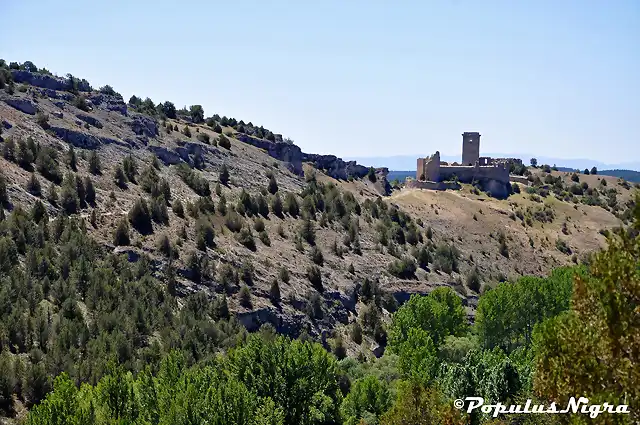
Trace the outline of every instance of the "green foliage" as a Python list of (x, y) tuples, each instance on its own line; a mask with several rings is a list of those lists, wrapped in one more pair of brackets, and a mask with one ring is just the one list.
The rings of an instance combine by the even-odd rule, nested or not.
[(306, 219), (300, 225), (298, 231), (298, 235), (304, 240), (311, 245), (315, 245), (315, 229), (313, 224), (310, 220)]
[(196, 222), (196, 243), (199, 249), (204, 250), (208, 247), (214, 247), (215, 232), (212, 223), (208, 219), (204, 217), (200, 217)]
[[(408, 339), (410, 329), (416, 329), (424, 331), (431, 340), (436, 350), (444, 341), (445, 337), (449, 335), (460, 336), (466, 331), (466, 316), (459, 297), (449, 287), (442, 287), (432, 291), (428, 296), (412, 295), (409, 301), (405, 304), (394, 314), (392, 323), (389, 332), (389, 348), (394, 352), (399, 352), (403, 343)], [(415, 338), (423, 338), (422, 334), (415, 334)]]
[(120, 188), (122, 189), (126, 189), (127, 187), (127, 179), (125, 174), (121, 166), (119, 165), (118, 164), (114, 170), (113, 180), (116, 185)]
[(280, 303), (281, 297), (281, 293), (279, 284), (277, 279), (274, 279), (271, 283), (269, 293), (269, 297), (273, 303), (273, 304), (277, 305)]
[(313, 246), (310, 251), (309, 255), (312, 262), (317, 265), (322, 266), (324, 263), (324, 257), (322, 251), (317, 246)]
[(240, 290), (239, 295), (239, 299), (240, 305), (241, 305), (246, 308), (252, 308), (251, 295), (249, 288), (245, 285), (243, 285)]
[(396, 277), (404, 279), (408, 279), (414, 277), (416, 269), (416, 264), (414, 260), (408, 257), (396, 260), (395, 260), (389, 264), (388, 269), (389, 273)]
[(101, 164), (100, 159), (96, 151), (92, 150), (88, 160), (89, 164), (89, 172), (92, 174), (97, 175), (101, 174)]
[(474, 267), (469, 273), (466, 277), (465, 281), (467, 288), (479, 294), (482, 283), (480, 275), (477, 267)]
[(242, 227), (240, 231), (236, 236), (237, 241), (247, 248), (252, 251), (256, 251), (256, 246), (253, 234), (250, 228), (245, 226), (246, 227)]
[(2, 173), (0, 173), (0, 208), (6, 205), (8, 205), (10, 200), (7, 189), (7, 184), (6, 179)]
[(370, 375), (354, 382), (348, 394), (343, 401), (340, 408), (344, 421), (344, 425), (358, 425), (361, 419), (373, 419), (377, 423), (378, 419), (383, 413), (387, 411), (391, 404), (391, 399), (389, 389), (387, 383), (374, 376)]
[(368, 179), (373, 183), (374, 183), (378, 180), (377, 179), (374, 167), (370, 167), (367, 174)]
[(278, 185), (274, 175), (272, 174), (271, 173), (269, 180), (269, 182), (267, 188), (268, 192), (275, 195), (278, 191)]
[(137, 162), (133, 156), (130, 154), (122, 160), (122, 169), (125, 175), (128, 182), (136, 183), (136, 178), (138, 173), (138, 169)]
[(123, 246), (130, 245), (129, 228), (128, 221), (125, 219), (120, 220), (114, 233), (114, 237), (113, 241), (114, 245), (119, 246)]
[(202, 106), (200, 105), (191, 105), (189, 109), (189, 114), (192, 120), (195, 124), (203, 123), (204, 121), (204, 111)]
[(459, 252), (457, 248), (452, 245), (448, 245), (444, 243), (440, 243), (437, 247), (435, 253), (433, 265), (435, 269), (443, 272), (449, 274), (453, 272), (458, 272), (458, 266)]
[(129, 221), (133, 227), (135, 229), (139, 232), (144, 235), (149, 234), (153, 232), (153, 228), (151, 220), (151, 214), (148, 206), (146, 202), (143, 198), (139, 198), (134, 204), (128, 213), (128, 217)]
[(230, 178), (228, 169), (226, 165), (227, 164), (223, 164), (220, 171), (219, 178), (219, 182), (224, 185), (228, 185), (229, 180)]
[(81, 200), (78, 195), (78, 186), (76, 181), (76, 177), (70, 172), (65, 176), (62, 186), (60, 194), (60, 205), (66, 214), (74, 214), (78, 212), (80, 208), (80, 204)]
[(317, 266), (313, 265), (307, 269), (307, 277), (309, 281), (312, 285), (317, 291), (321, 292), (323, 291), (323, 287), (321, 270)]
[(295, 194), (291, 193), (292, 192), (287, 192), (284, 203), (284, 210), (290, 215), (296, 219), (299, 214), (300, 210), (298, 202), (296, 198)]
[[(608, 240), (608, 247), (593, 258), (590, 267), (590, 274), (578, 274), (575, 278), (570, 310), (545, 321), (535, 329), (533, 340), (535, 356), (535, 378), (534, 387), (537, 393), (559, 402), (564, 402), (575, 393), (589, 398), (590, 403), (628, 404), (631, 414), (619, 423), (633, 423), (640, 420), (640, 388), (637, 384), (639, 379), (640, 325), (637, 300), (640, 296), (640, 197), (637, 196), (633, 223), (629, 231), (623, 231)], [(599, 423), (606, 423), (608, 419), (599, 417)], [(587, 423), (586, 417), (581, 423)]]
[(57, 154), (51, 147), (42, 147), (39, 151), (36, 160), (36, 169), (47, 179), (57, 184), (60, 184), (62, 180), (62, 174), (58, 166), (57, 158)]
[(223, 148), (229, 150), (231, 149), (231, 143), (229, 139), (223, 134), (221, 134), (218, 139), (218, 145)]
[(568, 309), (572, 291), (572, 281), (575, 274), (585, 274), (584, 269), (578, 268), (560, 268), (553, 271), (548, 278), (523, 277), (514, 283), (502, 283), (492, 290), (485, 293), (479, 300), (476, 316), (476, 327), (482, 346), (487, 349), (499, 347), (508, 352), (522, 345), (530, 346), (534, 326), (546, 318), (555, 316)]
[(201, 196), (210, 196), (211, 194), (209, 183), (206, 179), (201, 176), (198, 172), (191, 169), (188, 165), (184, 164), (179, 164), (176, 168), (176, 172), (185, 183), (196, 193)]
[(283, 216), (283, 204), (281, 199), (278, 193), (277, 193), (272, 197), (271, 201), (270, 206), (271, 211), (278, 217), (282, 218)]
[(453, 407), (449, 401), (440, 393), (436, 390), (412, 383), (403, 383), (400, 387), (398, 394), (394, 403), (390, 410), (381, 417), (380, 425), (430, 425), (434, 424), (463, 425), (469, 423), (465, 415)]

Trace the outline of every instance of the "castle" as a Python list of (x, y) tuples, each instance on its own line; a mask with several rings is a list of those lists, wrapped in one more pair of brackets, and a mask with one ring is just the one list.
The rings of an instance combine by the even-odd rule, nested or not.
[(507, 196), (510, 189), (510, 168), (512, 164), (522, 164), (522, 160), (515, 158), (502, 158), (480, 157), (480, 133), (476, 132), (463, 132), (462, 164), (442, 162), (438, 151), (430, 157), (417, 159), (416, 180), (410, 183), (411, 187), (443, 190), (454, 186), (444, 184), (448, 181), (457, 181), (465, 183), (476, 183), (482, 186), (484, 190), (490, 191), (495, 196)]

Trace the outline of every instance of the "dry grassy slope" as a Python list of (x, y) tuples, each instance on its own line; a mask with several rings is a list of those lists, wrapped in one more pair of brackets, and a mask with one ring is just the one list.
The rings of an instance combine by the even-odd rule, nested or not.
[[(579, 205), (577, 211), (572, 205), (549, 198), (545, 202), (550, 203), (556, 214), (554, 222), (526, 227), (509, 216), (515, 209), (535, 205), (526, 194), (515, 195), (504, 201), (474, 195), (466, 185), (461, 192), (440, 192), (404, 189), (385, 199), (423, 221), (422, 233), (431, 226), (436, 243), (443, 241), (457, 245), (462, 254), (459, 276), (419, 270), (415, 280), (400, 280), (388, 275), (387, 266), (394, 258), (381, 248), (376, 240), (375, 224), (360, 218), (362, 255), (347, 253), (339, 258), (329, 249), (334, 240), (341, 242), (345, 233), (339, 222), (317, 230), (317, 240), (324, 253), (323, 280), (328, 291), (325, 303), (328, 314), (320, 328), (333, 327), (335, 320), (353, 320), (356, 312), (335, 301), (336, 297), (348, 298), (355, 285), (365, 277), (377, 279), (381, 287), (396, 293), (428, 292), (433, 286), (452, 285), (468, 302), (470, 314), (477, 299), (476, 294), (457, 284), (475, 264), (486, 283), (495, 281), (500, 274), (512, 277), (524, 274), (545, 274), (554, 267), (570, 263), (572, 258), (556, 250), (555, 241), (560, 237), (578, 254), (592, 251), (603, 245), (604, 239), (597, 231), (618, 225), (618, 219), (602, 208)], [(215, 216), (216, 248), (205, 253), (216, 264), (229, 263), (238, 266), (248, 258), (254, 263), (257, 279), (252, 288), (253, 314), (245, 315), (247, 321), (258, 316), (264, 318), (274, 314), (291, 322), (309, 321), (298, 308), (311, 290), (305, 272), (311, 264), (308, 245), (304, 254), (297, 251), (292, 240), (300, 221), (289, 217), (283, 220), (270, 214), (266, 227), (272, 246), (264, 246), (256, 236), (257, 252), (251, 252), (236, 241), (234, 235), (224, 226), (222, 217)], [(211, 152), (205, 155), (207, 166), (202, 173), (214, 186), (223, 163), (229, 167), (232, 182), (222, 190), (229, 203), (234, 205), (242, 188), (254, 194), (267, 185), (267, 171), (275, 173), (281, 191), (300, 192), (304, 185), (304, 179), (289, 172), (285, 164), (269, 156), (266, 152), (232, 138), (230, 151), (210, 146)], [(92, 236), (110, 246), (116, 224), (138, 198), (145, 195), (137, 185), (131, 183), (126, 191), (116, 188), (112, 178), (114, 169), (129, 152), (136, 156), (140, 170), (149, 163), (152, 154), (142, 145), (134, 149), (115, 144), (106, 144), (99, 148), (103, 171), (102, 176), (92, 176), (97, 192), (98, 225), (95, 229), (89, 226)], [(119, 140), (136, 139), (127, 123), (130, 119), (117, 112), (95, 109), (88, 114), (102, 122), (102, 129), (77, 125), (76, 114), (87, 114), (65, 102), (63, 118), (55, 118), (52, 113), (60, 109), (49, 99), (37, 97), (37, 108), (50, 115), (50, 124)], [(180, 219), (170, 210), (169, 226), (156, 226), (151, 236), (134, 235), (131, 250), (143, 251), (162, 265), (165, 260), (155, 251), (155, 243), (161, 234), (168, 234), (173, 241), (182, 227), (186, 226), (189, 237), (181, 246), (181, 263), (194, 249), (194, 219)], [(0, 118), (14, 126), (3, 136), (32, 137), (43, 145), (54, 145), (62, 154), (69, 146), (36, 125), (34, 116), (22, 113), (0, 101)], [(24, 190), (29, 173), (0, 158), (0, 168), (10, 182), (10, 196), (15, 203), (29, 205), (36, 200)], [(375, 186), (367, 180), (338, 181), (317, 171), (319, 181), (331, 181), (354, 194), (360, 202), (379, 196)], [(280, 266), (286, 266), (291, 272), (290, 284), (281, 283), (283, 305), (277, 310), (268, 299), (269, 286)], [(169, 167), (163, 166), (159, 174), (170, 180), (173, 199), (187, 201), (199, 198)], [(161, 127), (159, 137), (150, 139), (149, 144), (174, 147), (176, 141), (190, 139), (178, 132), (167, 134)], [(504, 230), (509, 248), (509, 259), (499, 254), (497, 233)], [(190, 124), (192, 136), (189, 141), (196, 142), (197, 132), (207, 132), (213, 140), (219, 136), (206, 126)], [(196, 285), (183, 278), (183, 291), (213, 290), (207, 285)], [(243, 314), (249, 312), (239, 304), (237, 289), (229, 301), (231, 309)], [(616, 178), (606, 178), (610, 187), (618, 187), (621, 199), (628, 199), (630, 192), (616, 185)], [(79, 175), (88, 175), (86, 160), (80, 158), (82, 150), (76, 149), (79, 160)], [(599, 176), (580, 176), (592, 186), (597, 185)], [(570, 235), (561, 234), (561, 225), (566, 219)], [(279, 237), (276, 229), (280, 224), (285, 230), (286, 238)], [(348, 264), (354, 264), (355, 277), (347, 272)], [(186, 123), (168, 120), (182, 129)], [(571, 174), (554, 172), (569, 180)], [(38, 175), (46, 192), (48, 183)], [(28, 94), (16, 93), (15, 97), (33, 97)], [(218, 196), (213, 194), (214, 203), (218, 203)], [(116, 200), (109, 198), (112, 191)], [(91, 210), (82, 212), (86, 217)]]

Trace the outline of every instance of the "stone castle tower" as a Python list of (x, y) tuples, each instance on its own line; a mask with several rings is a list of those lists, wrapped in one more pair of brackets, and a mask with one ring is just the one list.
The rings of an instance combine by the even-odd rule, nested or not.
[(474, 165), (479, 158), (480, 132), (465, 132), (462, 134), (463, 138), (462, 163), (465, 166)]

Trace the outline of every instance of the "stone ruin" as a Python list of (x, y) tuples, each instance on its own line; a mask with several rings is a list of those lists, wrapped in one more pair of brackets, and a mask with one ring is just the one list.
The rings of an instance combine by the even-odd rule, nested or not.
[(438, 151), (429, 157), (417, 159), (416, 179), (407, 183), (408, 187), (442, 190), (459, 188), (458, 182), (478, 184), (484, 190), (497, 197), (506, 197), (510, 192), (510, 175), (509, 171), (512, 164), (522, 164), (522, 160), (515, 158), (502, 158), (480, 157), (479, 152), (480, 136), (479, 132), (466, 132), (462, 134), (463, 138), (462, 163), (450, 165), (440, 160), (440, 155)]

